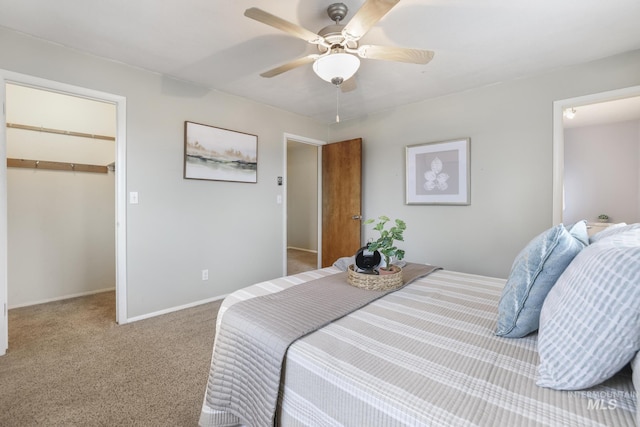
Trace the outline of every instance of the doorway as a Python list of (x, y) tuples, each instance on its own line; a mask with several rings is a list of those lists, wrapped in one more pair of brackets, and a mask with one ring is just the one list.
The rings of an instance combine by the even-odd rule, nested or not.
[[(115, 139), (116, 160), (115, 181), (115, 259), (116, 315), (116, 322), (120, 324), (127, 323), (126, 306), (126, 204), (125, 188), (126, 178), (126, 101), (124, 97), (29, 76), (0, 69), (0, 97), (6, 106), (6, 88), (8, 84), (32, 88), (115, 105), (116, 134)], [(4, 274), (0, 275), (0, 307), (4, 308), (0, 316), (0, 355), (4, 355), (8, 347), (8, 319), (7, 315), (8, 299), (8, 277), (7, 273), (8, 261), (7, 244), (8, 240), (7, 217), (7, 192), (3, 190), (3, 195), (0, 201), (0, 266)], [(7, 134), (7, 123), (6, 114), (0, 122), (0, 153), (1, 157), (7, 158), (6, 142)], [(7, 179), (7, 164), (4, 160), (0, 166), (0, 184), (6, 191)]]
[(116, 114), (114, 104), (52, 92), (20, 85), (6, 84), (8, 251), (8, 309), (16, 308), (112, 290), (115, 286), (115, 176), (114, 169), (116, 152), (115, 147)]
[(321, 195), (320, 178), (320, 144), (307, 140), (295, 139), (291, 137), (286, 139), (286, 172), (285, 176), (286, 200), (286, 259), (285, 273), (289, 275), (317, 269), (319, 265), (320, 242)]
[[(288, 269), (287, 248), (289, 247), (287, 206), (289, 206), (288, 186), (293, 179), (287, 175), (287, 158), (289, 141), (314, 145), (317, 155), (316, 185), (317, 191), (317, 226), (317, 247), (316, 268), (327, 267), (340, 257), (353, 256), (361, 245), (362, 163), (362, 139), (360, 138), (331, 143), (316, 141), (285, 134), (284, 145), (285, 182), (284, 237), (283, 275), (287, 275)], [(310, 224), (307, 231), (312, 233), (313, 224)], [(278, 204), (283, 202), (278, 194)], [(292, 199), (291, 204), (296, 202)]]
[[(626, 101), (640, 96), (640, 86), (636, 86), (618, 90), (588, 95), (554, 102), (553, 120), (554, 124), (553, 143), (553, 224), (559, 224), (575, 218), (570, 212), (565, 219), (566, 202), (571, 200), (572, 195), (565, 193), (571, 189), (565, 179), (565, 166), (570, 159), (566, 158), (568, 154), (565, 144), (565, 120), (564, 113), (568, 111), (576, 113), (576, 121), (582, 108), (584, 115), (590, 109), (597, 111), (599, 106), (608, 110), (600, 110), (596, 121), (585, 122), (584, 124), (602, 124), (603, 122), (600, 118), (608, 111), (614, 115), (606, 119), (604, 123), (612, 123), (616, 121), (631, 120), (640, 120), (640, 111), (631, 115), (626, 115), (631, 111), (627, 109), (623, 112), (615, 113), (616, 101)], [(584, 192), (585, 185), (581, 185), (581, 191)], [(596, 218), (583, 218), (589, 221)], [(585, 120), (583, 116), (580, 120)], [(594, 217), (599, 214), (593, 214)], [(598, 212), (601, 214), (606, 212)]]

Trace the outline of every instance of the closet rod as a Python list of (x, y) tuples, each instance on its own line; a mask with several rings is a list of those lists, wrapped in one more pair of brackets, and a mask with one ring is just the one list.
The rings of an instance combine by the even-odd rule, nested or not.
[(95, 139), (115, 141), (115, 137), (110, 136), (85, 133), (54, 129), (35, 126), (26, 125), (11, 123), (6, 123), (7, 128), (12, 128), (26, 130), (35, 131), (58, 134), (79, 137), (91, 138)]
[(71, 163), (48, 161), (44, 161), (21, 159), (7, 158), (7, 167), (28, 168), (55, 170), (72, 171), (83, 172), (104, 173), (108, 173), (108, 167), (96, 165)]

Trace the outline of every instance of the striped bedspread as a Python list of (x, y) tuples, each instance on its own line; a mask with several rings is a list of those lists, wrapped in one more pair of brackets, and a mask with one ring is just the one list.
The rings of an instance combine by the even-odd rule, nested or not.
[[(499, 338), (494, 335), (497, 305), (505, 280), (448, 271), (437, 271), (299, 340), (290, 347), (286, 359), (277, 424), (285, 426), (622, 426), (635, 426), (636, 397), (629, 372), (623, 372), (601, 385), (585, 391), (565, 392), (542, 388), (535, 385), (537, 363), (536, 334), (520, 339)], [(223, 302), (218, 321), (228, 307), (238, 301), (271, 292), (338, 272), (333, 267), (257, 284), (234, 293)], [(233, 425), (233, 420), (207, 407), (205, 401), (200, 420), (202, 426)]]

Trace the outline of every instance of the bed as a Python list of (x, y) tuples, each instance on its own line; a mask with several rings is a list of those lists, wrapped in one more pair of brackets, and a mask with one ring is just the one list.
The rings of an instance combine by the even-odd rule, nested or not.
[[(499, 336), (501, 306), (508, 302), (510, 284), (518, 273), (519, 260), (532, 263), (531, 249), (547, 251), (562, 248), (561, 255), (566, 257), (567, 250), (559, 244), (549, 245), (549, 237), (561, 242), (557, 235), (577, 239), (571, 227), (555, 227), (533, 240), (516, 258), (509, 278), (501, 279), (439, 269), (397, 290), (388, 293), (292, 342), (282, 363), (276, 407), (270, 424), (288, 426), (636, 426), (636, 364), (637, 342), (616, 329), (621, 336), (612, 344), (588, 337), (588, 343), (595, 341), (609, 352), (621, 340), (627, 348), (613, 351), (616, 356), (606, 369), (586, 369), (608, 377), (592, 379), (588, 387), (555, 386), (549, 382), (569, 380), (574, 373), (553, 375), (554, 351), (561, 351), (559, 368), (577, 369), (578, 381), (583, 381), (584, 368), (579, 361), (565, 361), (577, 344), (569, 341), (580, 335), (566, 326), (559, 337), (546, 324), (562, 325), (562, 316), (571, 311), (563, 303), (571, 295), (572, 285), (578, 289), (585, 288), (584, 274), (601, 275), (603, 267), (593, 260), (604, 257), (614, 275), (620, 276), (620, 266), (632, 265), (637, 271), (640, 260), (640, 227), (624, 226), (619, 232), (586, 242), (559, 271), (539, 308), (534, 332), (520, 331), (521, 337)], [(226, 313), (234, 306), (329, 277), (341, 277), (344, 269), (335, 266), (263, 282), (232, 293), (222, 302), (217, 319), (214, 355)], [(615, 283), (631, 293), (621, 294), (608, 290), (590, 302), (580, 301), (580, 309), (589, 308), (589, 316), (598, 323), (585, 328), (598, 335), (603, 321), (598, 319), (597, 306), (615, 293), (625, 304), (613, 321), (630, 323), (631, 334), (638, 334), (636, 292), (639, 276), (631, 271), (628, 278)], [(216, 367), (213, 361), (200, 419), (200, 426), (243, 425), (243, 420), (214, 402), (211, 378)], [(529, 299), (537, 291), (537, 283), (528, 283), (526, 291)], [(559, 261), (546, 252), (541, 257), (543, 264)], [(560, 343), (570, 348), (549, 350)], [(550, 378), (544, 386), (539, 385), (545, 375)], [(587, 364), (601, 356), (589, 355)], [(613, 264), (607, 256), (623, 260)], [(596, 282), (602, 286), (608, 280), (600, 278)], [(526, 312), (530, 307), (519, 307), (519, 312)]]

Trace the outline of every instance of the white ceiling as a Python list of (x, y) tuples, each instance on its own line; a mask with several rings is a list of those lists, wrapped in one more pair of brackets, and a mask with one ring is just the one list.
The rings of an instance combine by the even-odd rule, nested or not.
[[(325, 11), (331, 0), (240, 0), (232, 1), (210, 0), (0, 0), (0, 25), (86, 52), (257, 101), (327, 122), (335, 120), (336, 88), (315, 76), (309, 64), (272, 78), (259, 77), (260, 73), (296, 58), (315, 52), (314, 47), (301, 40), (243, 16), (244, 9), (258, 7), (315, 32), (331, 23)], [(363, 116), (421, 100), (524, 77), (640, 48), (640, 0), (403, 0), (361, 39), (361, 43), (418, 48), (435, 51), (435, 58), (427, 66), (365, 59), (357, 75), (357, 89), (340, 94), (340, 117), (344, 120)], [(343, 0), (350, 10), (344, 22), (348, 21), (364, 0)]]
[(571, 119), (563, 117), (564, 128), (571, 128), (598, 125), (631, 121), (640, 121), (640, 96), (626, 98), (578, 106), (574, 108), (575, 112), (575, 116)]

